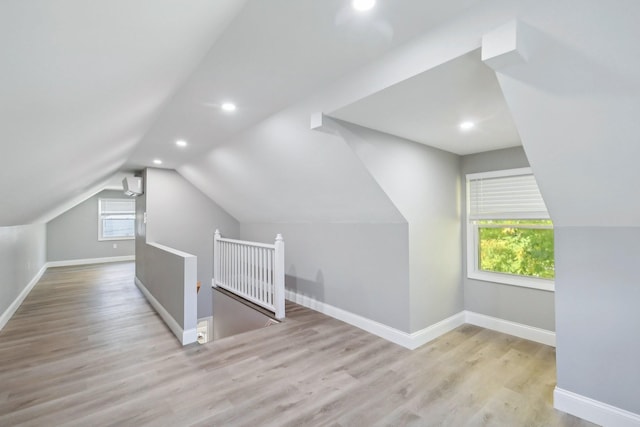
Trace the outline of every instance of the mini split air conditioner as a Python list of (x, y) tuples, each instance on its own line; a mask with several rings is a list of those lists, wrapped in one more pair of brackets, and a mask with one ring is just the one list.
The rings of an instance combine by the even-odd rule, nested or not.
[(125, 177), (122, 182), (125, 195), (130, 196), (135, 196), (133, 197), (139, 196), (143, 194), (142, 183), (142, 177)]

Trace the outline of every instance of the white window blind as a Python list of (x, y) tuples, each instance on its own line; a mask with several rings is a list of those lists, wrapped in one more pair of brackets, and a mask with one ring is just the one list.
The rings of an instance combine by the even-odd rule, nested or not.
[(549, 215), (545, 204), (534, 177), (529, 168), (506, 171), (502, 171), (498, 174), (494, 173), (471, 174), (467, 176), (469, 196), (469, 220), (494, 219), (548, 219)]
[(135, 220), (135, 199), (99, 199), (98, 226), (98, 240), (108, 240), (131, 239), (134, 237)]
[(116, 214), (135, 213), (135, 200), (119, 199), (100, 199), (100, 206), (101, 214)]

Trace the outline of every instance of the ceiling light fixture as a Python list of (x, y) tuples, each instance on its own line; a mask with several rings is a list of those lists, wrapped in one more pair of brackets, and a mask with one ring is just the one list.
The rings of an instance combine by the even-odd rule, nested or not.
[(185, 147), (187, 146), (187, 142), (184, 140), (177, 140), (176, 143), (177, 146), (180, 147)]
[(376, 1), (374, 0), (352, 0), (352, 6), (355, 10), (360, 11), (367, 11), (371, 9), (375, 6)]
[(461, 122), (459, 125), (460, 130), (464, 131), (468, 131), (475, 127), (475, 123), (471, 121), (463, 121), (465, 122)]
[(226, 102), (221, 105), (222, 110), (228, 112), (232, 112), (236, 110), (236, 105), (232, 103), (228, 102)]
[(155, 159), (154, 158), (153, 163), (157, 165), (161, 165), (163, 163), (162, 160), (158, 159)]

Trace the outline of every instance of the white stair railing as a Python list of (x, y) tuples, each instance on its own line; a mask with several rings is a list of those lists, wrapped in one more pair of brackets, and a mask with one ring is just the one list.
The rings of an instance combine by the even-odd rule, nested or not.
[(274, 313), (276, 319), (283, 319), (285, 315), (284, 256), (284, 241), (281, 235), (277, 234), (274, 245), (223, 238), (217, 229), (214, 238), (214, 275), (212, 283), (213, 287), (219, 287), (227, 290)]

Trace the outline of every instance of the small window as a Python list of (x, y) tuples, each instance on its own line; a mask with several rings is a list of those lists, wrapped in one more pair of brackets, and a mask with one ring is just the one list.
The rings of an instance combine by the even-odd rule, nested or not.
[(98, 221), (99, 225), (98, 236), (98, 240), (114, 240), (133, 239), (135, 226), (135, 199), (99, 199), (99, 206)]
[(553, 226), (534, 177), (529, 168), (517, 169), (467, 175), (467, 204), (468, 208), (467, 235), (467, 274), (469, 278), (548, 290), (554, 290), (555, 267)]

